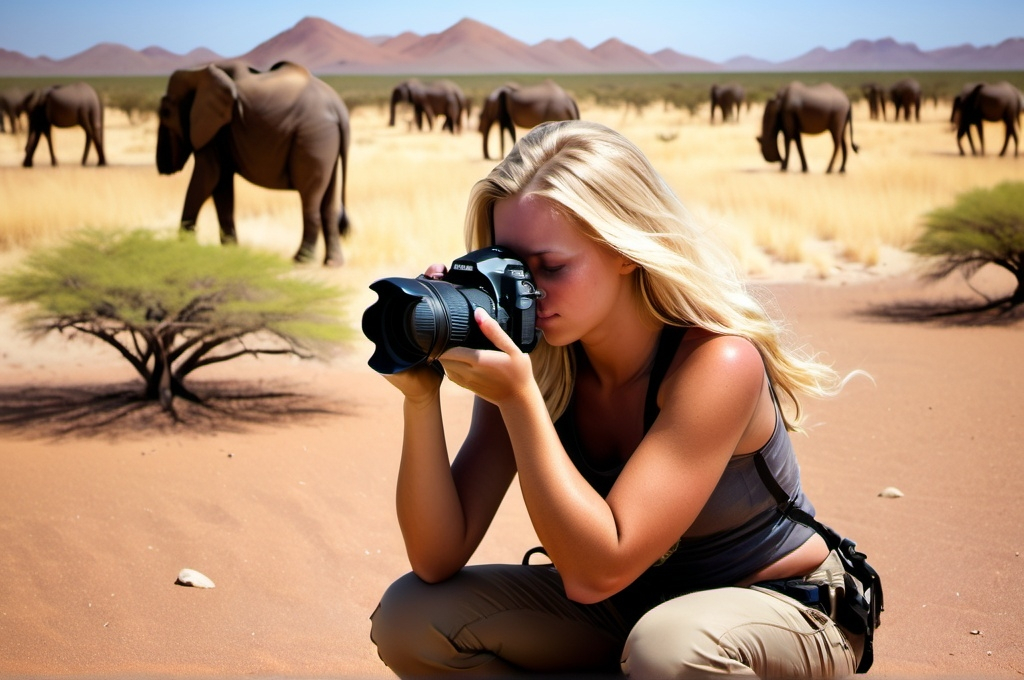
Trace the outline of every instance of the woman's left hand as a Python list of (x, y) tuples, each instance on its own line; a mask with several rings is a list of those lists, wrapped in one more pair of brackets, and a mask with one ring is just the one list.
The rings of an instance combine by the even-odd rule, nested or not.
[(487, 401), (500, 407), (504, 401), (514, 398), (524, 392), (533, 382), (532, 364), (528, 355), (523, 353), (497, 322), (481, 308), (475, 308), (474, 317), (484, 336), (494, 344), (498, 351), (455, 347), (444, 353), (440, 359), (446, 374), (453, 382), (471, 391)]

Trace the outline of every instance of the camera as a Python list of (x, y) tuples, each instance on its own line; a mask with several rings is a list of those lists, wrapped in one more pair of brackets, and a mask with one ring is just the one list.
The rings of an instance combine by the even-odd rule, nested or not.
[(536, 327), (536, 301), (544, 294), (536, 288), (529, 268), (510, 250), (499, 245), (473, 251), (455, 260), (447, 273), (439, 280), (420, 276), (416, 278), (386, 278), (375, 281), (369, 288), (378, 294), (378, 300), (365, 310), (362, 319), (362, 331), (375, 345), (375, 350), (368, 362), (370, 367), (381, 374), (392, 374), (423, 364), (431, 364), (447, 349), (458, 346), (479, 349), (495, 349), (494, 345), (483, 335), (473, 317), (475, 308), (481, 308), (499, 323), (521, 351), (530, 352), (536, 345), (539, 336)]

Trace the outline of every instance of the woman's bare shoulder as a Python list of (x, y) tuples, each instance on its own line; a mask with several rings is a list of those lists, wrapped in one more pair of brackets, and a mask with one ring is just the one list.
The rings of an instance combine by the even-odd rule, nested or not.
[(704, 398), (716, 397), (725, 400), (740, 398), (747, 394), (754, 401), (760, 392), (765, 370), (762, 358), (754, 343), (740, 336), (720, 334), (700, 328), (693, 328), (688, 330), (665, 377), (664, 388), (671, 393), (694, 399), (698, 393)]

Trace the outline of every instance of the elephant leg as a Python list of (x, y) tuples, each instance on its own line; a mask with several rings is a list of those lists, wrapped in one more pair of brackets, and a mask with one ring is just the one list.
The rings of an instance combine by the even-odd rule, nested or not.
[(340, 210), (345, 209), (336, 198), (338, 194), (338, 171), (336, 167), (330, 181), (322, 197), (320, 205), (320, 213), (321, 227), (325, 244), (325, 254), (324, 265), (335, 267), (343, 265), (343, 257), (340, 242)]
[(57, 166), (58, 162), (55, 155), (51, 136), (51, 132), (48, 128), (43, 134), (45, 136), (51, 160), (51, 166)]
[(212, 195), (220, 229), (220, 240), (223, 245), (233, 245), (238, 243), (233, 215), (234, 211), (234, 172), (224, 172), (214, 188)]
[[(302, 195), (303, 231), (302, 241), (298, 250), (293, 257), (294, 261), (300, 263), (310, 262), (313, 258), (317, 239), (320, 233), (328, 229), (327, 225), (322, 223), (319, 201), (314, 200), (321, 195), (317, 194), (317, 197)], [(335, 230), (338, 227), (335, 222)], [(325, 256), (325, 264), (327, 259)]]
[(802, 136), (798, 130), (793, 138), (800, 158), (802, 172), (808, 172), (808, 168), (802, 143)]
[(84, 167), (87, 163), (87, 159), (89, 151), (93, 141), (92, 134), (86, 129), (85, 144), (81, 164)]
[(182, 215), (180, 229), (186, 232), (194, 232), (199, 211), (204, 203), (213, 193), (218, 181), (219, 176), (216, 170), (216, 166), (211, 166), (208, 159), (196, 158), (196, 165), (187, 190)]
[(834, 145), (833, 153), (826, 171), (826, 175), (832, 172), (836, 158), (841, 148), (842, 156), (841, 166), (839, 171), (841, 173), (845, 172), (845, 166), (847, 155), (847, 147), (845, 141), (845, 127), (838, 136), (834, 133), (832, 134)]
[(23, 162), (23, 167), (32, 167), (34, 155), (40, 139), (40, 133), (36, 131), (33, 131), (29, 134), (26, 146), (26, 155)]
[(106, 164), (105, 154), (103, 144), (103, 133), (102, 122), (96, 122), (94, 121), (92, 125), (91, 134), (92, 141), (96, 151), (98, 159), (97, 166), (105, 166)]

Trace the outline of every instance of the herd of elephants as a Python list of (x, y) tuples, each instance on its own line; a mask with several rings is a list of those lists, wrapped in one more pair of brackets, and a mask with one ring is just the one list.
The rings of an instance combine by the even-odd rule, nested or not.
[[(325, 265), (342, 264), (340, 237), (346, 233), (345, 191), (350, 130), (348, 108), (335, 90), (300, 65), (283, 61), (263, 73), (237, 60), (173, 72), (160, 103), (156, 161), (160, 174), (178, 173), (193, 154), (195, 161), (182, 212), (181, 229), (193, 230), (202, 204), (213, 197), (223, 243), (235, 243), (233, 175), (237, 173), (259, 187), (296, 190), (301, 197), (304, 233), (295, 261), (311, 261), (320, 233), (325, 237)], [(808, 170), (800, 135), (830, 133), (835, 146), (826, 172), (831, 172), (840, 149), (843, 155), (838, 172), (845, 172), (848, 130), (854, 152), (851, 101), (844, 91), (828, 83), (810, 86), (794, 81), (781, 88), (765, 105), (759, 144), (765, 160), (788, 168), (791, 143), (795, 143), (804, 173)], [(46, 137), (52, 165), (57, 163), (50, 135), (52, 127), (83, 127), (86, 137), (83, 166), (93, 145), (100, 165), (107, 164), (103, 144), (103, 106), (96, 90), (85, 81), (24, 92), (0, 91), (0, 133), (7, 123), (16, 134), (23, 114), (28, 120), (24, 167), (31, 167), (40, 137)], [(488, 157), (489, 130), (497, 123), (502, 157), (506, 131), (515, 142), (516, 127), (529, 129), (545, 121), (580, 119), (578, 103), (554, 81), (532, 85), (505, 84), (489, 93), (478, 112), (484, 159)], [(1012, 138), (1017, 157), (1019, 120), (1024, 96), (1012, 83), (967, 83), (954, 100), (951, 115), (961, 156), (965, 154), (961, 141), (966, 135), (972, 154), (976, 154), (971, 128), (978, 132), (980, 152), (984, 154), (983, 121), (1002, 122), (1007, 132), (1000, 155), (1004, 155)], [(457, 84), (448, 80), (426, 83), (412, 78), (397, 85), (392, 92), (390, 125), (394, 125), (396, 104), (411, 104), (417, 129), (433, 128), (435, 118), (444, 120), (441, 128), (456, 134), (469, 119), (471, 105)], [(862, 86), (872, 118), (886, 118), (886, 103), (892, 103), (896, 120), (920, 119), (921, 87), (917, 80), (905, 79), (888, 88), (872, 83)], [(718, 83), (711, 88), (711, 123), (719, 110), (724, 121), (737, 116), (746, 99), (742, 85)], [(784, 153), (779, 152), (778, 135), (784, 136)]]

